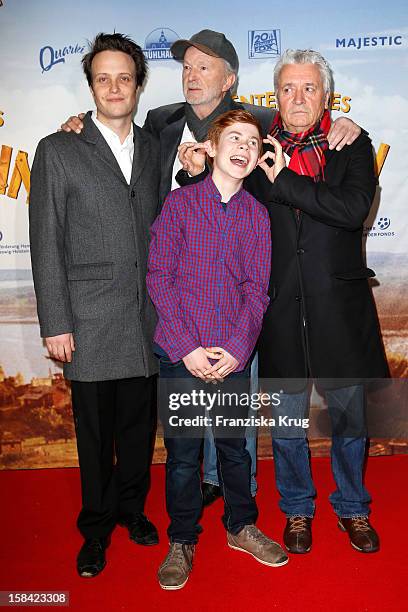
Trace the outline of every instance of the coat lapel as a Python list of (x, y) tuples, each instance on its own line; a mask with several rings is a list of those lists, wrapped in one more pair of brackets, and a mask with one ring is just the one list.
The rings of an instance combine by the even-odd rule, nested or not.
[(324, 151), (324, 156), (326, 161), (326, 165), (328, 164), (333, 157), (334, 155), (337, 151), (335, 149), (329, 150), (331, 149), (326, 149), (325, 153)]
[(161, 164), (161, 180), (160, 193), (163, 201), (171, 189), (173, 167), (177, 154), (177, 150), (180, 143), (186, 120), (183, 106), (167, 119), (167, 126), (160, 132)]
[(95, 154), (103, 163), (107, 165), (116, 176), (123, 182), (127, 184), (126, 180), (115, 157), (105, 139), (94, 123), (91, 116), (91, 112), (89, 111), (84, 118), (84, 127), (80, 135), (85, 140), (95, 145)]
[(131, 179), (130, 184), (133, 185), (137, 182), (147, 161), (150, 157), (150, 144), (148, 139), (144, 135), (142, 129), (135, 125), (133, 125), (134, 135), (134, 151), (132, 169)]

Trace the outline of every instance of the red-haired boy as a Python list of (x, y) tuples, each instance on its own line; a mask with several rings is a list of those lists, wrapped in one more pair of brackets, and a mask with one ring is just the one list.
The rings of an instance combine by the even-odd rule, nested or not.
[[(248, 362), (260, 332), (263, 315), (267, 307), (271, 254), (270, 226), (266, 209), (242, 188), (243, 181), (257, 165), (262, 147), (262, 130), (256, 119), (247, 111), (237, 110), (226, 113), (215, 120), (209, 131), (209, 140), (194, 147), (204, 147), (212, 162), (213, 172), (202, 182), (170, 192), (162, 211), (151, 229), (152, 239), (148, 263), (147, 286), (159, 318), (154, 338), (160, 362), (160, 375), (163, 379), (192, 377), (213, 382), (236, 379), (249, 381)], [(169, 435), (169, 427), (165, 428), (165, 444), (167, 449), (166, 482), (167, 509), (170, 517), (169, 535), (170, 549), (159, 570), (159, 584), (164, 589), (180, 589), (187, 582), (192, 565), (202, 504), (199, 472), (200, 436)], [(223, 519), (229, 547), (249, 553), (263, 564), (275, 567), (287, 563), (288, 558), (279, 545), (268, 538), (255, 526), (258, 511), (250, 490), (250, 457), (245, 447), (245, 426), (232, 433), (214, 433), (225, 506)], [(233, 414), (242, 415), (243, 409), (236, 404)]]

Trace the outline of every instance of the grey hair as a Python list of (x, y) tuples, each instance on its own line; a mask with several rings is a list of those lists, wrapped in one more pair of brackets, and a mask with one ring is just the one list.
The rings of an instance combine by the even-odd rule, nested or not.
[(234, 70), (231, 65), (228, 61), (222, 58), (224, 62), (227, 76), (228, 76), (231, 74), (235, 75), (236, 79), (238, 76), (238, 69)]
[(326, 59), (318, 52), (310, 49), (304, 50), (299, 50), (287, 49), (275, 66), (274, 71), (274, 84), (275, 92), (277, 92), (280, 73), (283, 67), (288, 64), (315, 64), (319, 67), (325, 93), (331, 94), (334, 90), (334, 81), (332, 68)]
[(230, 90), (231, 95), (232, 95), (236, 94), (238, 87), (238, 69), (234, 70), (229, 62), (223, 58), (222, 58), (224, 62), (225, 67), (225, 71), (226, 77), (229, 77), (231, 74), (235, 76), (235, 80)]

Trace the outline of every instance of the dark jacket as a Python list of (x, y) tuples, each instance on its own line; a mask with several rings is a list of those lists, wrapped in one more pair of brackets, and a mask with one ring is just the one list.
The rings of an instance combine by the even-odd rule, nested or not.
[(336, 379), (324, 382), (326, 387), (342, 386), (338, 379), (358, 379), (384, 377), (388, 374), (375, 306), (368, 280), (376, 274), (365, 265), (362, 249), (362, 237), (363, 223), (369, 213), (376, 187), (373, 153), (370, 139), (362, 133), (351, 146), (346, 146), (340, 151), (326, 151), (325, 181), (316, 183), (309, 177), (300, 176), (286, 168), (281, 171), (273, 185), (265, 178), (248, 177), (247, 187), (255, 196), (266, 204), (270, 215), (272, 236), (272, 271), (270, 283), (270, 305), (266, 314), (259, 344), (260, 377), (306, 377)]

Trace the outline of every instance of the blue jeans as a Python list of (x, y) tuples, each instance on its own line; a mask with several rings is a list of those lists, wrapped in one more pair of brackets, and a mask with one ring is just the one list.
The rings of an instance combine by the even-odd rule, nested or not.
[[(363, 483), (363, 471), (366, 441), (365, 432), (365, 394), (363, 384), (332, 390), (326, 390), (325, 394), (333, 429), (332, 437), (331, 460), (332, 471), (336, 485), (336, 489), (329, 498), (335, 512), (339, 517), (368, 516), (370, 496)], [(316, 494), (310, 470), (309, 451), (305, 428), (297, 427), (275, 427), (272, 431), (272, 439), (276, 484), (281, 497), (279, 504), (281, 509), (288, 517), (299, 515), (313, 517), (315, 509), (314, 499)], [(286, 415), (290, 418), (302, 419), (308, 416), (309, 395), (308, 391), (296, 394), (281, 394), (279, 407), (274, 408), (273, 415), (275, 419)]]
[[(202, 510), (202, 498), (200, 472), (200, 454), (204, 428), (199, 437), (175, 437), (165, 434), (164, 440), (167, 451), (166, 472), (166, 505), (170, 520), (168, 534), (170, 541), (182, 543), (197, 543), (198, 523)], [(245, 525), (252, 524), (256, 521), (258, 513), (257, 507), (250, 491), (250, 457), (245, 447), (244, 427), (236, 430), (236, 437), (224, 437), (215, 429), (215, 444), (217, 456), (218, 479), (223, 492), (224, 506), (223, 524), (228, 531), (234, 534), (239, 533)], [(193, 378), (181, 361), (172, 365), (166, 355), (160, 354), (160, 379)], [(249, 387), (249, 371), (232, 373), (229, 378), (247, 378)], [(238, 413), (238, 417), (247, 415)], [(196, 379), (198, 388), (200, 381)]]
[[(219, 486), (217, 467), (217, 458), (212, 429), (206, 428), (203, 451), (203, 482)], [(251, 458), (251, 494), (255, 497), (257, 490), (256, 472), (257, 466), (257, 431), (255, 427), (248, 427), (246, 431), (246, 448)], [(258, 389), (258, 354), (256, 353), (252, 361), (251, 368), (251, 384), (250, 393), (256, 393)]]

